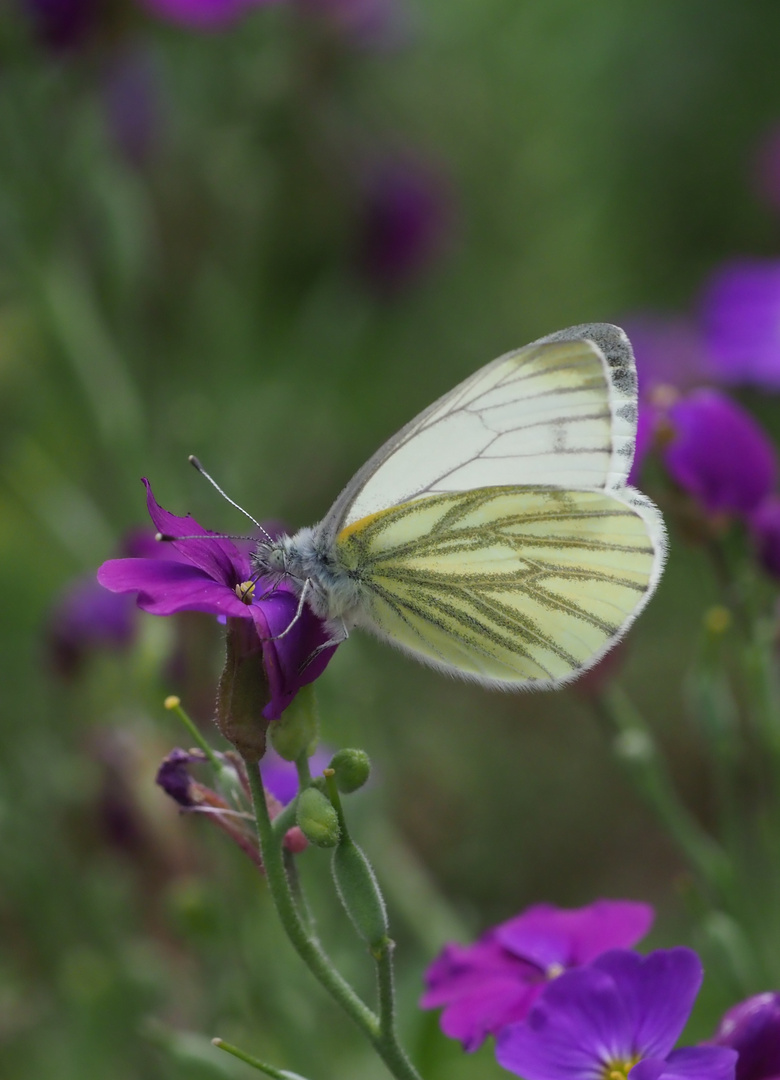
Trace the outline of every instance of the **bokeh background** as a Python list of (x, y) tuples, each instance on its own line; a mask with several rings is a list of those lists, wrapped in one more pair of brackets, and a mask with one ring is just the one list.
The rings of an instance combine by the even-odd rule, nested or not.
[[(193, 452), (254, 516), (297, 527), (320, 519), (344, 483), (381, 441), (458, 380), (502, 352), (569, 324), (663, 312), (695, 314), (704, 282), (724, 259), (780, 252), (780, 222), (766, 174), (766, 145), (780, 119), (780, 7), (772, 0), (590, 0), (13, 0), (0, 11), (0, 680), (0, 1072), (11, 1080), (239, 1077), (252, 1073), (208, 1046), (216, 1033), (315, 1080), (385, 1075), (283, 942), (252, 866), (201, 821), (181, 815), (153, 782), (160, 758), (189, 739), (161, 702), (175, 692), (208, 732), (222, 636), (208, 615), (158, 620), (129, 611), (109, 627), (88, 584), (100, 562), (127, 549), (129, 531), (147, 526), (140, 476), (150, 476), (161, 504), (219, 530), (243, 532), (245, 521), (186, 464)], [(448, 680), (357, 634), (337, 654), (319, 685), (325, 741), (368, 749), (376, 766), (372, 788), (354, 797), (356, 826), (386, 887), (396, 936), (405, 1039), (429, 1080), (501, 1076), (488, 1049), (468, 1058), (416, 1009), (424, 966), (446, 938), (467, 936), (539, 899), (574, 906), (604, 895), (649, 899), (660, 909), (654, 943), (693, 942), (684, 871), (675, 850), (621, 773), (583, 690), (507, 697)], [(620, 680), (649, 717), (690, 806), (706, 823), (711, 799), (684, 693), (703, 611), (718, 595), (705, 559), (675, 534), (667, 576), (620, 657)], [(371, 973), (330, 897), (325, 854), (309, 852), (305, 868), (325, 936), (342, 966), (369, 992)], [(740, 396), (771, 430), (780, 430), (777, 398), (747, 389)], [(715, 979), (700, 1030), (731, 1002), (729, 986)]]

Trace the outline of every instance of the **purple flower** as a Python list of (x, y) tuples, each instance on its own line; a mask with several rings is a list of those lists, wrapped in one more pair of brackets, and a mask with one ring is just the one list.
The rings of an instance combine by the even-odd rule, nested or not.
[(767, 573), (776, 578), (780, 578), (780, 496), (770, 495), (749, 518), (749, 530), (756, 557)]
[(650, 905), (635, 902), (602, 900), (583, 908), (568, 910), (545, 904), (533, 906), (521, 914), (491, 929), (471, 946), (447, 945), (426, 972), (427, 990), (421, 1001), (422, 1008), (445, 1007), (440, 1023), (447, 1036), (459, 1039), (468, 1051), (477, 1049), (488, 1035), (496, 1033), (508, 1024), (523, 1019), (548, 982), (565, 970), (587, 963), (604, 951), (620, 945), (634, 945), (648, 930), (654, 917)]
[(404, 14), (400, 9), (399, 0), (298, 0), (298, 5), (305, 14), (320, 17), (327, 20), (359, 46), (366, 48), (388, 48), (398, 44), (404, 39)]
[(713, 369), (721, 380), (728, 383), (751, 384), (777, 390), (780, 386), (780, 260), (743, 259), (726, 264), (712, 276), (705, 288), (701, 304), (704, 333), (711, 353)]
[(170, 22), (193, 29), (209, 31), (227, 28), (249, 12), (253, 7), (266, 6), (279, 0), (141, 0), (142, 4), (154, 15)]
[(22, 6), (31, 22), (36, 36), (42, 44), (55, 51), (77, 49), (84, 45), (97, 23), (100, 5), (100, 0), (23, 0)]
[(98, 650), (111, 649), (119, 650), (130, 645), (135, 635), (136, 625), (135, 610), (128, 598), (107, 593), (91, 575), (76, 580), (66, 587), (55, 602), (49, 616), (47, 638), (50, 655), (57, 672), (66, 678), (78, 672), (87, 654)]
[(774, 445), (750, 414), (726, 395), (713, 389), (699, 389), (680, 399), (667, 410), (666, 416), (671, 434), (663, 455), (665, 465), (675, 482), (695, 499), (708, 514), (749, 515), (773, 490), (777, 475), (777, 463)]
[(149, 482), (145, 480), (149, 513), (157, 530), (167, 536), (196, 538), (168, 541), (163, 549), (169, 557), (160, 559), (136, 558), (109, 560), (98, 570), (98, 582), (115, 593), (137, 592), (138, 607), (154, 614), (169, 615), (188, 610), (206, 612), (225, 617), (251, 620), (262, 646), (264, 663), (272, 697), (262, 712), (267, 720), (278, 719), (300, 688), (321, 675), (336, 647), (323, 650), (308, 664), (309, 657), (329, 639), (324, 624), (305, 606), (293, 629), (279, 640), (270, 640), (287, 628), (294, 619), (298, 603), (297, 597), (284, 582), (274, 586), (253, 578), (249, 555), (231, 542), (206, 530), (189, 516), (180, 517), (167, 512), (156, 503)]
[[(295, 764), (284, 759), (270, 746), (261, 760), (260, 767), (265, 789), (269, 792), (283, 805), (287, 805), (298, 793), (298, 776)], [(333, 755), (332, 750), (320, 745), (309, 759), (310, 769), (314, 775), (320, 774), (328, 765)]]
[(157, 71), (151, 54), (138, 45), (119, 50), (107, 60), (102, 87), (103, 104), (108, 132), (120, 154), (129, 164), (140, 167), (148, 160), (160, 135), (161, 110)]
[(450, 218), (449, 196), (441, 176), (430, 166), (408, 154), (378, 161), (367, 169), (359, 199), (362, 205), (359, 229), (358, 269), (367, 282), (381, 293), (393, 293), (416, 277), (427, 268), (443, 248)]
[(648, 312), (625, 318), (622, 324), (631, 342), (635, 356), (640, 393), (645, 397), (659, 385), (687, 389), (712, 378), (711, 361), (703, 337), (693, 321), (684, 317)]
[(736, 1052), (719, 1046), (672, 1050), (683, 1029), (702, 980), (702, 968), (697, 955), (687, 948), (653, 952), (646, 957), (619, 948), (601, 955), (588, 966), (569, 971), (549, 983), (524, 1022), (507, 1027), (497, 1036), (497, 1059), (502, 1066), (527, 1080), (626, 1080), (630, 1073), (630, 1080), (734, 1080)]
[(713, 1041), (716, 1045), (734, 1048), (739, 1054), (736, 1071), (736, 1080), (780, 1080), (780, 993), (770, 992), (754, 996), (742, 1002), (727, 1012), (721, 1021)]

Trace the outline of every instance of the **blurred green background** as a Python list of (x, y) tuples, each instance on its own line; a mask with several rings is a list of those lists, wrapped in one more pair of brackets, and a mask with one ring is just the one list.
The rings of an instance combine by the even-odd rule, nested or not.
[[(255, 516), (300, 526), (320, 519), (344, 483), (380, 442), (433, 399), (493, 356), (564, 326), (650, 309), (688, 310), (706, 274), (726, 256), (780, 251), (779, 226), (756, 197), (752, 178), (756, 149), (780, 116), (780, 7), (772, 0), (590, 0), (365, 0), (257, 5), (220, 30), (198, 30), (127, 0), (93, 0), (85, 32), (65, 45), (44, 31), (55, 2), (17, 0), (0, 15), (0, 553), (2, 721), (0, 725), (0, 1072), (11, 1080), (250, 1076), (191, 1033), (218, 1034), (314, 1080), (384, 1076), (281, 939), (255, 871), (200, 821), (182, 817), (152, 782), (160, 758), (189, 739), (161, 703), (176, 691), (207, 731), (222, 634), (205, 614), (174, 623), (143, 616), (132, 652), (95, 651), (65, 675), (52, 663), (51, 614), (62, 588), (117, 553), (126, 530), (147, 524), (140, 476), (149, 475), (161, 504), (218, 530), (242, 531), (245, 523), (186, 463), (190, 452)], [(471, 1059), (437, 1033), (436, 1017), (415, 1012), (424, 966), (459, 922), (469, 935), (537, 900), (580, 906), (603, 894), (649, 899), (660, 907), (656, 944), (691, 940), (678, 856), (624, 779), (582, 693), (504, 696), (448, 680), (357, 634), (338, 653), (319, 685), (325, 741), (367, 748), (378, 775), (353, 816), (387, 890), (396, 935), (405, 1038), (429, 1080), (503, 1076), (487, 1048)], [(706, 821), (710, 802), (682, 692), (704, 609), (717, 595), (704, 560), (676, 539), (661, 590), (630, 636), (620, 678), (651, 718), (689, 801)], [(372, 974), (328, 894), (325, 855), (304, 857), (324, 936), (339, 961), (368, 992)], [(702, 1031), (729, 1002), (729, 986), (714, 987)], [(762, 404), (763, 420), (778, 427), (775, 401)]]

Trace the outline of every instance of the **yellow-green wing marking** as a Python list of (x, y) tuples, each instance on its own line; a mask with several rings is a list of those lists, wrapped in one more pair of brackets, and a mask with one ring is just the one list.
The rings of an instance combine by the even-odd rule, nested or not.
[(335, 540), (340, 563), (361, 583), (361, 625), (435, 666), (486, 683), (543, 687), (565, 682), (596, 661), (628, 627), (656, 587), (663, 556), (663, 528), (656, 508), (631, 488), (618, 493), (538, 487), (501, 486), (423, 497), (368, 516), (344, 528)]

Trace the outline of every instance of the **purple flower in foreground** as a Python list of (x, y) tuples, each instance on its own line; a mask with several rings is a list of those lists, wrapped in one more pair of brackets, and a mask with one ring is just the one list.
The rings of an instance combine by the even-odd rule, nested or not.
[(471, 946), (447, 945), (426, 972), (427, 989), (421, 1001), (422, 1008), (445, 1007), (440, 1023), (445, 1034), (462, 1042), (466, 1050), (476, 1050), (488, 1035), (496, 1033), (508, 1024), (523, 1019), (548, 982), (565, 970), (587, 963), (606, 950), (635, 944), (648, 930), (653, 920), (653, 910), (649, 905), (628, 901), (601, 900), (581, 909), (566, 910), (545, 904), (533, 906), (521, 914), (491, 929)]
[(141, 0), (142, 4), (154, 15), (166, 20), (189, 28), (201, 30), (220, 30), (230, 26), (255, 7), (267, 6), (279, 0)]
[(664, 463), (676, 483), (696, 499), (706, 513), (748, 515), (766, 498), (775, 486), (777, 474), (777, 460), (773, 443), (749, 413), (723, 393), (712, 389), (699, 389), (672, 404), (665, 414), (671, 434), (663, 454)]
[(780, 993), (770, 992), (754, 996), (742, 1002), (727, 1012), (721, 1021), (713, 1041), (717, 1045), (733, 1048), (739, 1055), (736, 1070), (736, 1080), (780, 1080)]
[(780, 389), (780, 260), (743, 259), (728, 263), (715, 273), (705, 288), (701, 304), (704, 332), (712, 358), (713, 368), (719, 378), (728, 383), (748, 383), (772, 389)]
[(588, 966), (569, 971), (549, 983), (524, 1022), (506, 1027), (497, 1038), (497, 1059), (502, 1066), (527, 1080), (625, 1080), (630, 1074), (630, 1080), (734, 1080), (736, 1053), (728, 1048), (708, 1047), (672, 1050), (686, 1022), (701, 983), (702, 969), (697, 955), (689, 949), (679, 948), (643, 956), (621, 948), (605, 953)]
[(262, 711), (267, 720), (277, 719), (293, 699), (299, 689), (319, 676), (327, 665), (336, 647), (324, 649), (308, 664), (315, 651), (329, 640), (324, 624), (305, 605), (294, 627), (279, 640), (271, 640), (293, 623), (298, 603), (297, 597), (284, 582), (276, 586), (253, 579), (249, 556), (229, 540), (219, 537), (200, 526), (193, 518), (175, 516), (156, 504), (149, 482), (145, 480), (149, 513), (157, 530), (167, 536), (196, 538), (168, 541), (163, 549), (170, 557), (161, 559), (136, 558), (109, 560), (98, 570), (98, 582), (115, 593), (137, 592), (137, 606), (153, 614), (170, 615), (189, 610), (205, 612), (224, 617), (251, 620), (262, 648), (264, 664), (270, 687), (270, 701)]

